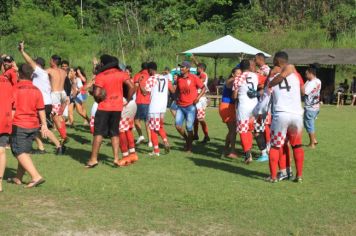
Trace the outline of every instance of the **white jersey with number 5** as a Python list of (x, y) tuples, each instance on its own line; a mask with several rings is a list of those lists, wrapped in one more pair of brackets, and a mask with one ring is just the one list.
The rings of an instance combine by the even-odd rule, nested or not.
[(304, 84), (300, 77), (295, 73), (293, 73), (288, 76), (279, 84), (273, 87), (272, 97), (273, 105), (273, 113), (278, 112), (286, 112), (299, 115), (303, 115), (303, 110), (301, 102), (301, 87)]
[(255, 91), (257, 90), (258, 82), (258, 75), (252, 72), (245, 72), (240, 75), (240, 76), (235, 78), (233, 86), (233, 91), (238, 91), (238, 101), (239, 101), (238, 105), (238, 109), (243, 108), (253, 109), (256, 105), (258, 101), (257, 102), (257, 98), (252, 98), (248, 97), (247, 93), (250, 89)]
[(146, 88), (145, 86), (146, 91), (150, 92), (151, 96), (151, 101), (149, 107), (149, 112), (147, 112), (151, 114), (156, 113), (165, 113), (166, 111), (168, 99), (168, 87), (170, 82), (167, 77), (164, 76), (159, 74), (157, 74), (153, 76), (150, 76), (146, 83)]

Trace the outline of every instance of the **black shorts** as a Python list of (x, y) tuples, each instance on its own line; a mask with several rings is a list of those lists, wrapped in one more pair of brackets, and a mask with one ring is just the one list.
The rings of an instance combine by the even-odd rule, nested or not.
[(149, 104), (137, 104), (137, 111), (135, 117), (135, 119), (140, 120), (147, 121), (148, 114), (149, 108)]
[(33, 141), (36, 137), (38, 134), (39, 129), (38, 128), (30, 129), (23, 128), (13, 125), (12, 129), (11, 142), (11, 150), (14, 156), (16, 157), (24, 153), (30, 153), (32, 149), (32, 145)]
[(119, 125), (121, 116), (121, 112), (119, 111), (107, 111), (97, 110), (96, 115), (95, 113), (94, 128), (94, 136), (99, 135), (106, 137), (111, 137), (120, 135), (119, 134)]
[(0, 147), (6, 147), (6, 146), (9, 142), (9, 134), (2, 133), (1, 135), (0, 133)]

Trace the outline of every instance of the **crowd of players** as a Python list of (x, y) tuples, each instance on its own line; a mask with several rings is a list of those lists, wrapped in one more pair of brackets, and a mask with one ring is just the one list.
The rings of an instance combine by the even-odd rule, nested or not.
[[(55, 146), (57, 155), (65, 154), (67, 139), (66, 125), (73, 125), (73, 113), (74, 107), (90, 128), (93, 138), (91, 155), (85, 167), (94, 169), (98, 164), (98, 155), (103, 138), (110, 137), (115, 165), (122, 167), (134, 163), (139, 159), (134, 147), (144, 141), (141, 124), (143, 120), (147, 131), (148, 145), (153, 148), (149, 156), (160, 156), (159, 137), (161, 137), (165, 151), (169, 154), (170, 146), (164, 126), (164, 119), (169, 98), (173, 100), (170, 108), (175, 120), (176, 129), (185, 141), (184, 151), (193, 152), (193, 140), (199, 140), (198, 129), (200, 124), (204, 133), (203, 144), (210, 141), (207, 124), (205, 119), (208, 100), (206, 96), (208, 77), (205, 64), (198, 62), (193, 55), (192, 60), (197, 66), (197, 75), (190, 72), (191, 61), (184, 61), (178, 65), (180, 71), (173, 76), (167, 68), (164, 73), (159, 73), (155, 62), (142, 63), (140, 72), (131, 77), (132, 69), (128, 66), (121, 65), (116, 57), (105, 54), (93, 62), (93, 79), (88, 82), (84, 71), (80, 68), (72, 69), (67, 61), (62, 61), (59, 56), (53, 55), (50, 59), (50, 67), (45, 70), (45, 60), (41, 58), (33, 59), (26, 53), (23, 41), (19, 46), (19, 50), (26, 63), (17, 66), (12, 57), (8, 56), (2, 57), (1, 64), (2, 73), (0, 77), (0, 120), (0, 181), (3, 177), (6, 164), (5, 148), (9, 144), (12, 152), (19, 162), (16, 177), (7, 180), (19, 186), (26, 171), (30, 174), (32, 180), (24, 186), (31, 189), (45, 182), (31, 160), (32, 144), (36, 139), (39, 153), (45, 153), (41, 138), (48, 138)], [(261, 154), (256, 161), (269, 161), (270, 176), (266, 181), (275, 182), (292, 177), (289, 148), (292, 147), (296, 170), (295, 182), (301, 182), (304, 158), (302, 143), (303, 113), (305, 126), (310, 136), (310, 147), (314, 147), (317, 143), (315, 135), (314, 121), (319, 112), (320, 80), (316, 78), (316, 67), (310, 67), (305, 74), (308, 80), (305, 84), (293, 65), (288, 63), (288, 55), (284, 52), (277, 52), (274, 57), (274, 65), (273, 70), (266, 64), (264, 54), (258, 53), (253, 60), (242, 60), (232, 71), (224, 86), (219, 112), (223, 122), (227, 124), (228, 132), (226, 139), (224, 153), (227, 158), (237, 158), (235, 146), (237, 132), (240, 137), (244, 162), (248, 164), (253, 161), (252, 146), (254, 137)], [(87, 116), (85, 105), (88, 93), (92, 95), (95, 101), (91, 110), (91, 117)], [(305, 96), (305, 106), (303, 110), (300, 96)], [(136, 144), (134, 138), (134, 128), (139, 135)], [(54, 130), (58, 131), (59, 138), (54, 134)]]

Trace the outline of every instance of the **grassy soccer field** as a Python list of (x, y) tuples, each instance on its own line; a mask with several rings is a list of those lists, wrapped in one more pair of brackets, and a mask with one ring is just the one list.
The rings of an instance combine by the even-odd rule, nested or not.
[[(148, 158), (146, 145), (138, 146), (140, 160), (137, 164), (124, 168), (116, 168), (112, 166), (111, 147), (105, 143), (102, 147), (99, 167), (89, 170), (84, 169), (84, 165), (90, 154), (90, 136), (87, 127), (80, 126), (79, 118), (76, 128), (69, 130), (70, 141), (68, 145), (67, 155), (59, 157), (52, 154), (32, 156), (35, 163), (47, 182), (38, 188), (29, 190), (14, 185), (3, 183), (4, 192), (0, 194), (0, 235), (49, 235), (53, 234), (70, 235), (121, 235), (164, 234), (179, 235), (356, 235), (356, 132), (356, 108), (349, 107), (337, 108), (333, 106), (323, 106), (317, 122), (318, 145), (316, 150), (305, 149), (304, 183), (300, 184), (286, 181), (275, 184), (266, 183), (263, 179), (268, 175), (268, 164), (254, 162), (248, 166), (242, 163), (240, 159), (231, 161), (220, 157), (227, 128), (220, 121), (217, 109), (209, 109), (207, 116), (212, 140), (208, 145), (197, 144), (193, 154), (187, 154), (181, 151), (183, 141), (178, 136), (172, 124), (171, 114), (167, 113), (167, 129), (172, 147), (172, 153), (154, 159)], [(17, 162), (8, 151), (8, 165), (5, 178), (13, 176), (16, 169)], [(47, 151), (52, 152), (53, 147), (47, 144)], [(305, 134), (304, 145), (308, 141)]]

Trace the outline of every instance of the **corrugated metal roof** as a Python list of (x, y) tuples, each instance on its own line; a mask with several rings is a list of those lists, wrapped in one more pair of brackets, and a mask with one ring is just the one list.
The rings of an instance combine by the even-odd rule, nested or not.
[[(314, 63), (318, 63), (322, 65), (356, 65), (356, 49), (339, 48), (341, 49), (285, 49), (281, 50), (288, 53), (289, 57), (289, 63), (299, 65), (305, 65)], [(273, 57), (267, 59), (267, 63), (273, 63)]]

